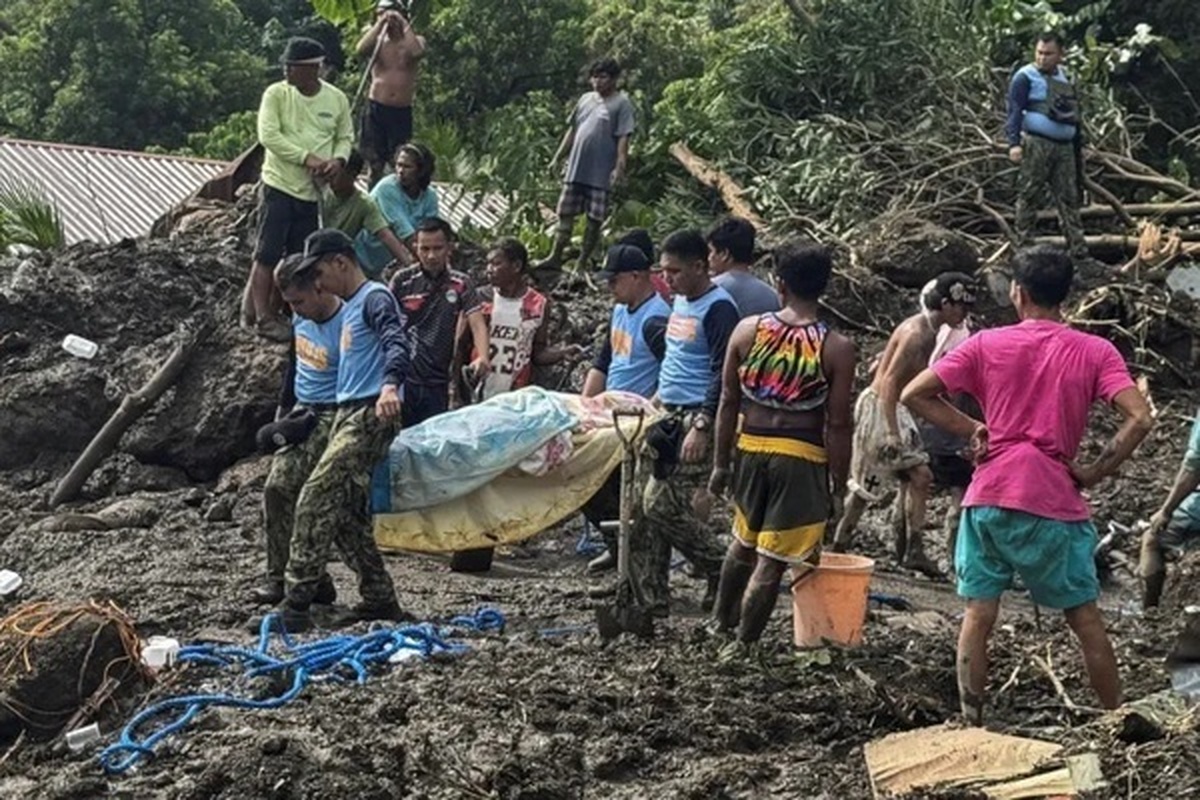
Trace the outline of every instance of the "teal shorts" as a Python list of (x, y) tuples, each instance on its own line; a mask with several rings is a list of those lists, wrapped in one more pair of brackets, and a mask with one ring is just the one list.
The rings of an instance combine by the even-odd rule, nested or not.
[(1090, 520), (1066, 522), (992, 506), (963, 508), (955, 554), (958, 594), (969, 599), (989, 600), (998, 598), (1011, 585), (1014, 574), (1019, 576), (1036, 604), (1056, 609), (1070, 609), (1096, 600), (1100, 593), (1093, 553), (1097, 540), (1096, 529)]

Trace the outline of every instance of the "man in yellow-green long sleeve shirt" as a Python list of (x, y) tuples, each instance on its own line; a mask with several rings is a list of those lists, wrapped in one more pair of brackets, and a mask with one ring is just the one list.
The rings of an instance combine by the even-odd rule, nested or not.
[(343, 92), (320, 78), (325, 52), (320, 42), (298, 36), (288, 41), (283, 57), (285, 79), (269, 86), (263, 95), (258, 114), (258, 137), (265, 150), (256, 248), (247, 291), (251, 303), (244, 304), (245, 315), (262, 337), (283, 342), (291, 340), (290, 326), (279, 315), (283, 307), (273, 286), (272, 271), (285, 254), (302, 253), (304, 239), (318, 228), (319, 184), (325, 183), (343, 167), (352, 150), (353, 130), (348, 99)]

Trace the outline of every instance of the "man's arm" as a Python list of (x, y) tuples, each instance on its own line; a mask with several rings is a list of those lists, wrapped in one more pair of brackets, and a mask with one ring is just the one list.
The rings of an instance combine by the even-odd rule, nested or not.
[(900, 400), (915, 414), (927, 420), (942, 429), (960, 438), (971, 439), (979, 435), (984, 426), (962, 412), (945, 400), (947, 388), (940, 377), (932, 369), (926, 368), (904, 387), (900, 394)]
[(408, 338), (405, 334), (403, 315), (395, 298), (391, 292), (373, 291), (365, 298), (363, 306), (364, 319), (368, 327), (380, 338), (384, 352), (384, 384), (394, 387), (403, 386), (409, 371), (410, 358)]
[(388, 23), (389, 17), (385, 14), (378, 19), (364, 34), (357, 43), (355, 49), (356, 55), (360, 58), (368, 57), (372, 54), (380, 36)]
[(259, 142), (274, 155), (283, 161), (312, 168), (320, 168), (325, 162), (317, 156), (309, 154), (305, 149), (292, 141), (282, 133), (280, 99), (278, 90), (273, 85), (265, 91), (261, 100), (257, 120), (257, 130)]
[(630, 136), (624, 136), (617, 139), (617, 159), (615, 167), (611, 176), (611, 183), (614, 185), (623, 179), (626, 173), (628, 157)]
[(1029, 79), (1023, 74), (1017, 73), (1010, 83), (1005, 131), (1006, 138), (1010, 148), (1020, 148), (1024, 111), (1027, 105), (1030, 88)]
[(413, 261), (411, 253), (406, 245), (385, 225), (383, 228), (375, 232), (376, 236), (398, 263), (402, 267), (407, 266)]
[(702, 412), (711, 418), (715, 418), (721, 395), (725, 361), (730, 337), (740, 321), (740, 316), (734, 304), (730, 301), (723, 300), (715, 302), (709, 309), (703, 323), (707, 340), (710, 350), (710, 367), (712, 375), (702, 407)]
[(566, 153), (568, 153), (573, 145), (575, 134), (575, 128), (573, 123), (564, 134), (559, 146), (552, 158), (551, 165), (552, 168), (560, 162)]
[(740, 322), (730, 336), (721, 374), (721, 395), (715, 419), (713, 470), (709, 485), (710, 491), (716, 495), (722, 494), (727, 484), (732, 467), (732, 457), (741, 397), (739, 369), (753, 342), (758, 319), (748, 319)]
[(651, 353), (660, 364), (665, 357), (666, 347), (666, 334), (668, 323), (668, 316), (655, 316), (647, 319), (643, 326), (643, 337)]
[(339, 169), (346, 163), (354, 147), (354, 128), (349, 101), (343, 94), (332, 149), (332, 160), (340, 160)]
[(585, 397), (593, 397), (606, 390), (607, 373), (611, 363), (612, 355), (611, 332), (606, 337), (603, 345), (586, 376), (581, 394)]
[(1185, 463), (1180, 467), (1171, 490), (1156, 516), (1162, 518), (1161, 525), (1165, 525), (1179, 507), (1200, 485), (1200, 471), (1193, 470)]
[(472, 361), (471, 366), (477, 376), (486, 375), (490, 368), (489, 354), (490, 336), (487, 323), (481, 308), (477, 308), (470, 313), (466, 314), (466, 320), (471, 333), (473, 343), (476, 354), (476, 358)]
[(830, 334), (825, 343), (821, 359), (826, 368), (829, 382), (829, 392), (826, 402), (826, 444), (829, 472), (832, 482), (832, 493), (834, 498), (842, 498), (846, 492), (852, 453), (853, 411), (852, 397), (856, 363), (856, 351), (853, 341), (841, 335)]
[(295, 343), (295, 336), (289, 343), (289, 352), (279, 396), (276, 420), (290, 412), (297, 402), (295, 391), (295, 381), (297, 366), (297, 357)]
[(401, 44), (410, 59), (414, 61), (422, 59), (426, 53), (426, 42), (425, 38), (416, 34), (410, 21), (401, 17), (400, 25), (402, 26)]
[(898, 340), (882, 378), (879, 393), (879, 402), (885, 422), (888, 437), (898, 439), (900, 434), (897, 409), (901, 396), (901, 392), (909, 378), (919, 371), (919, 362), (917, 358), (916, 335), (909, 330), (898, 333)]
[(545, 314), (535, 333), (533, 342), (531, 359), (533, 364), (539, 366), (549, 366), (557, 364), (569, 359), (579, 360), (585, 349), (578, 344), (560, 345), (549, 345), (549, 331), (545, 321), (549, 314), (549, 301), (547, 301)]
[(1123, 416), (1123, 423), (1113, 438), (1105, 447), (1096, 461), (1086, 466), (1073, 462), (1069, 465), (1077, 484), (1082, 488), (1089, 488), (1116, 471), (1154, 426), (1149, 404), (1139, 390), (1133, 385), (1117, 393), (1112, 403)]

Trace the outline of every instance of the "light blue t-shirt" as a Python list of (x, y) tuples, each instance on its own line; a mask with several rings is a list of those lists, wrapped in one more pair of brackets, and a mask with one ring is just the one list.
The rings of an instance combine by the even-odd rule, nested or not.
[[(431, 186), (414, 198), (402, 189), (397, 176), (391, 175), (381, 180), (371, 191), (371, 196), (387, 221), (392, 231), (402, 242), (411, 237), (420, 223), (426, 219), (439, 216), (439, 200), (436, 190)], [(377, 276), (393, 259), (392, 255), (376, 236), (363, 231), (356, 237), (355, 246), (357, 257), (369, 276)]]
[(634, 130), (634, 108), (624, 92), (616, 92), (606, 98), (593, 91), (583, 95), (577, 103), (571, 120), (575, 133), (564, 181), (606, 190), (610, 189), (611, 174), (616, 165), (618, 152), (617, 143), (620, 138), (630, 136)]
[[(1188, 496), (1178, 508), (1171, 519), (1173, 523), (1191, 528), (1200, 527), (1200, 490)], [(1200, 410), (1197, 415), (1192, 427), (1187, 448), (1183, 461), (1183, 467), (1192, 472), (1200, 472)]]
[(712, 279), (715, 284), (723, 288), (732, 296), (741, 318), (776, 312), (780, 310), (780, 302), (778, 292), (767, 283), (747, 271), (739, 269), (723, 272)]
[(340, 340), (345, 304), (341, 303), (336, 313), (327, 320), (320, 322), (296, 315), (293, 326), (295, 351), (294, 392), (297, 402), (302, 405), (321, 404), (334, 404), (337, 400), (337, 395), (340, 355)]
[(385, 375), (385, 351), (379, 335), (372, 331), (365, 317), (364, 304), (369, 294), (385, 291), (392, 300), (390, 289), (384, 284), (374, 281), (368, 281), (361, 286), (353, 296), (347, 298), (343, 306), (342, 322), (339, 341), (339, 361), (336, 399), (339, 404), (380, 395)]

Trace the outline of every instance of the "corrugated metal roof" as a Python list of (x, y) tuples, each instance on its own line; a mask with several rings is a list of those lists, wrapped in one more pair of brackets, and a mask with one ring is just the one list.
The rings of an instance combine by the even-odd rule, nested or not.
[[(43, 189), (62, 215), (68, 244), (86, 240), (105, 243), (147, 235), (156, 219), (190, 196), (228, 165), (220, 161), (15, 139), (0, 137), (0, 175), (30, 182)], [(457, 230), (467, 224), (485, 230), (495, 228), (507, 210), (507, 202), (502, 195), (471, 193), (458, 184), (435, 183), (440, 199), (440, 212)]]
[(219, 161), (13, 139), (0, 137), (0, 174), (29, 182), (42, 188), (61, 213), (68, 244), (86, 240), (105, 243), (147, 235), (154, 221), (174, 206), (191, 195), (226, 165)]
[(459, 231), (467, 222), (473, 227), (484, 230), (494, 229), (508, 211), (508, 201), (501, 195), (493, 193), (484, 195), (466, 190), (461, 185), (433, 182), (439, 196), (439, 213)]

